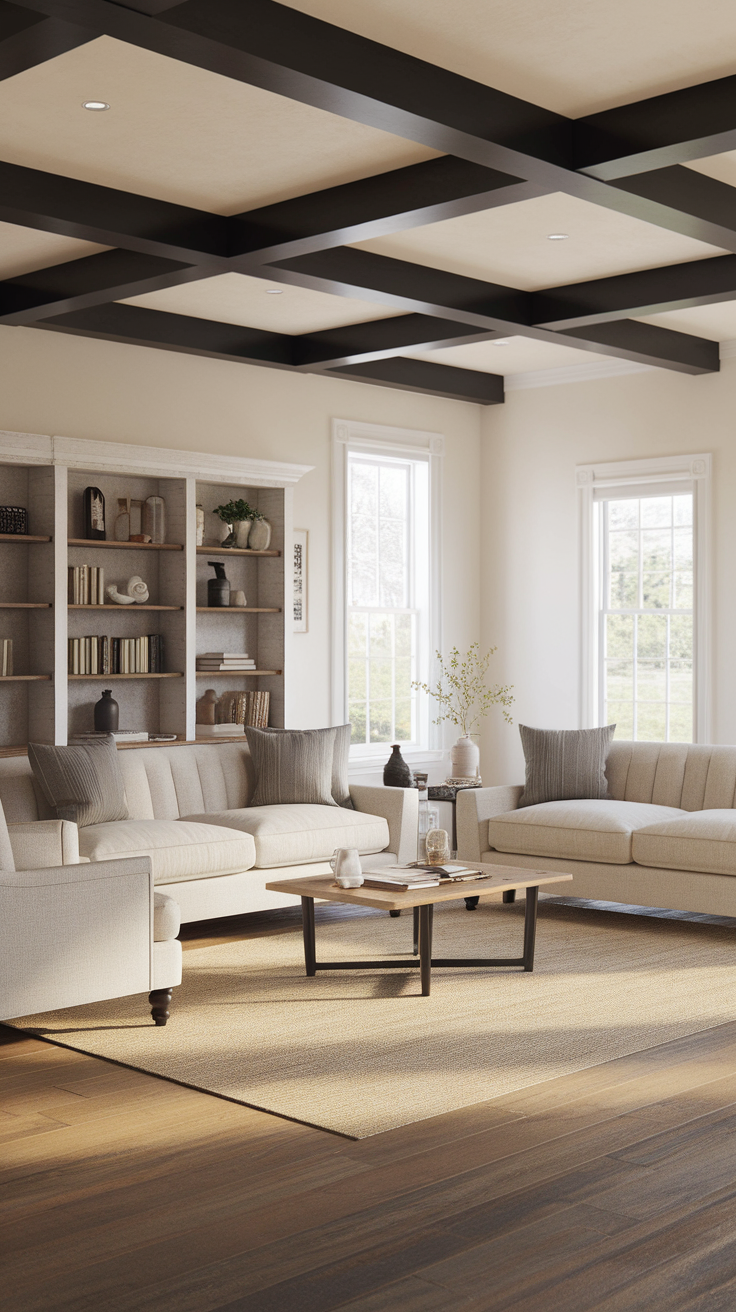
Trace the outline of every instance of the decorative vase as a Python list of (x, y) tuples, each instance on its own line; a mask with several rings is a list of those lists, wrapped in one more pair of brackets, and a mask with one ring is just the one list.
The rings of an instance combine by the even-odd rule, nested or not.
[(253, 521), (247, 519), (238, 521), (233, 526), (235, 537), (235, 544), (238, 548), (242, 549), (247, 547), (251, 528)]
[(207, 585), (208, 601), (208, 607), (213, 608), (228, 607), (230, 598), (230, 584), (225, 574), (225, 565), (220, 562), (208, 562), (209, 566), (215, 569), (215, 577), (209, 580)]
[(384, 786), (410, 788), (414, 788), (414, 778), (412, 770), (402, 757), (399, 744), (392, 745), (391, 755), (383, 769), (383, 780)]
[(166, 540), (166, 512), (164, 499), (159, 496), (149, 496), (143, 504), (142, 517), (142, 531), (150, 537), (152, 544), (164, 544)]
[(479, 761), (480, 755), (478, 745), (467, 735), (462, 735), (453, 746), (451, 754), (451, 773), (453, 778), (476, 778), (479, 771)]
[(205, 513), (202, 505), (197, 504), (196, 509), (196, 545), (200, 546), (204, 545), (205, 520)]
[(128, 542), (130, 535), (130, 525), (131, 521), (130, 512), (130, 499), (121, 497), (118, 501), (118, 513), (115, 520), (114, 527), (115, 541)]
[(251, 521), (251, 525), (248, 544), (250, 549), (260, 551), (268, 549), (271, 540), (272, 528), (271, 524), (262, 518)]
[(94, 727), (96, 732), (108, 733), (117, 732), (119, 723), (119, 705), (112, 697), (112, 690), (103, 690), (100, 700), (94, 705)]

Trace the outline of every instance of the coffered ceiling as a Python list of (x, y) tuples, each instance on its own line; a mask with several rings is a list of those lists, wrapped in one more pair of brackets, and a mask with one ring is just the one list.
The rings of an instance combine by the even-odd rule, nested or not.
[[(662, 368), (698, 375), (719, 369), (719, 344), (736, 335), (736, 8), (710, 0), (707, 13), (681, 0), (453, 0), (295, 0), (284, 6), (268, 0), (0, 0), (0, 322), (339, 377), (488, 404), (503, 401), (503, 378), (581, 365)], [(82, 108), (91, 99), (110, 105), (101, 112)]]

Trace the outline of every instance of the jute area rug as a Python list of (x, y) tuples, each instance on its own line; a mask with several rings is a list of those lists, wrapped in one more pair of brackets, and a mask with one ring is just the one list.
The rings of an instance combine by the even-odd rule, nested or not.
[[(430, 998), (420, 997), (418, 971), (329, 972), (308, 980), (304, 974), (301, 933), (295, 924), (282, 933), (184, 952), (184, 981), (174, 994), (171, 1019), (165, 1029), (152, 1026), (144, 998), (128, 998), (17, 1020), (14, 1025), (74, 1048), (356, 1139), (488, 1099), (733, 1020), (736, 981), (736, 929), (725, 923), (675, 921), (567, 906), (540, 900), (535, 973), (474, 969), (435, 969)], [(524, 907), (486, 903), (470, 914), (461, 902), (446, 904), (435, 912), (434, 953), (439, 956), (500, 956), (520, 953)], [(320, 924), (318, 907), (317, 958), (339, 960), (411, 953), (411, 913), (394, 920), (381, 912)]]

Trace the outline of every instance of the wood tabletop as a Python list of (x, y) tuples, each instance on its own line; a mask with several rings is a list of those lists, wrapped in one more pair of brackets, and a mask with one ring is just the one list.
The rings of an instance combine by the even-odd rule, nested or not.
[(489, 878), (459, 882), (450, 882), (435, 886), (405, 890), (361, 886), (357, 888), (345, 889), (336, 884), (332, 875), (323, 875), (269, 882), (264, 886), (269, 890), (328, 901), (360, 904), (386, 910), (403, 909), (468, 897), (497, 895), (510, 888), (520, 889), (573, 880), (571, 874), (541, 870), (533, 870), (479, 863), (470, 863), (472, 867), (489, 874)]

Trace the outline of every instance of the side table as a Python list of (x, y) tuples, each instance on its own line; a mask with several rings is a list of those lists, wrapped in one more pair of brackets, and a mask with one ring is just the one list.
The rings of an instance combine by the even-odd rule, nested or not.
[[(465, 790), (473, 785), (440, 784), (428, 787), (428, 801), (442, 802), (450, 805), (452, 817), (451, 848), (454, 853), (457, 849), (456, 814), (456, 800), (458, 792)], [(504, 903), (514, 903), (516, 896), (516, 889), (504, 889), (503, 896)], [(466, 910), (476, 910), (479, 900), (478, 896), (465, 898)]]

